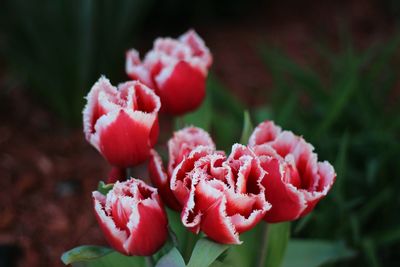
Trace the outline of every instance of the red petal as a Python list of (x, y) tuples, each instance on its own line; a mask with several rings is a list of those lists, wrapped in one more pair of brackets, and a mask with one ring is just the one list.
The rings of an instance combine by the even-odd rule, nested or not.
[[(138, 164), (146, 160), (149, 155), (151, 142), (150, 141), (150, 128), (146, 124), (146, 120), (151, 120), (151, 115), (147, 118), (140, 114), (133, 116), (128, 115), (125, 111), (120, 110), (120, 112), (112, 117), (104, 117), (104, 123), (100, 125), (98, 130), (99, 136), (100, 149), (102, 153), (111, 164), (120, 167), (130, 167)], [(153, 122), (155, 118), (153, 115)]]
[(212, 62), (212, 57), (210, 52), (208, 48), (206, 47), (204, 42), (197, 33), (194, 30), (190, 30), (178, 38), (180, 41), (186, 44), (190, 47), (192, 52), (192, 56), (197, 57), (199, 58), (204, 66), (205, 69), (211, 66)]
[(176, 198), (184, 206), (189, 196), (191, 187), (192, 187), (191, 179), (188, 175), (194, 168), (194, 164), (201, 158), (205, 156), (213, 153), (213, 150), (207, 147), (200, 146), (192, 151), (187, 158), (186, 158), (175, 168), (171, 177), (170, 187)]
[(126, 63), (125, 68), (126, 72), (131, 79), (140, 81), (150, 88), (154, 88), (155, 87), (151, 77), (150, 71), (144, 66), (140, 60), (139, 55), (139, 53), (134, 49), (132, 49), (126, 52)]
[(277, 222), (288, 221), (296, 219), (300, 216), (301, 212), (306, 208), (305, 200), (303, 194), (299, 190), (289, 183), (284, 183), (284, 175), (290, 175), (290, 169), (285, 169), (284, 165), (280, 164), (279, 160), (274, 158), (264, 158), (261, 160), (262, 166), (268, 173), (262, 182), (265, 188), (266, 197), (267, 201), (271, 203), (272, 207), (266, 214), (264, 219), (268, 222)]
[(195, 197), (197, 209), (203, 212), (205, 211), (211, 206), (219, 199), (223, 196), (223, 192), (228, 189), (226, 185), (221, 181), (217, 180), (206, 181), (205, 179), (200, 179), (196, 186), (195, 193)]
[(250, 214), (246, 216), (242, 216), (244, 215), (238, 213), (231, 216), (231, 221), (235, 228), (238, 233), (242, 233), (251, 229), (257, 225), (263, 218), (268, 210), (271, 208), (271, 205), (263, 199), (258, 199), (257, 201), (252, 208)]
[[(104, 77), (100, 77), (100, 78), (93, 86), (89, 92), (87, 96), (87, 103), (84, 108), (83, 113), (83, 123), (85, 136), (88, 141), (91, 142), (91, 136), (95, 131), (95, 125), (97, 121), (100, 117), (108, 112), (107, 108), (99, 102), (99, 94), (104, 93), (111, 95), (117, 95), (117, 88), (113, 87), (108, 79)], [(97, 144), (92, 144), (96, 147)]]
[(169, 69), (165, 69), (156, 77), (156, 81), (158, 89), (158, 94), (160, 97), (162, 104), (162, 109), (164, 112), (176, 115), (180, 115), (198, 108), (202, 102), (205, 96), (205, 77), (201, 70), (193, 67), (188, 63), (184, 61), (181, 61), (174, 66), (169, 66)]
[(336, 174), (332, 166), (332, 165), (325, 161), (326, 162), (318, 163), (318, 176), (320, 177), (318, 187), (315, 191), (310, 193), (310, 192), (305, 193), (305, 197), (308, 205), (306, 209), (302, 212), (301, 216), (304, 216), (308, 214), (312, 210), (322, 197), (326, 196), (327, 192), (328, 193), (336, 179)]
[(183, 159), (189, 155), (192, 150), (199, 146), (204, 146), (209, 147), (215, 150), (215, 145), (210, 136), (207, 132), (200, 128), (194, 127), (187, 127), (174, 133), (173, 137), (168, 141), (169, 158), (168, 171), (169, 175), (171, 175), (174, 169)]
[(189, 195), (187, 201), (183, 207), (181, 214), (181, 219), (182, 223), (187, 229), (196, 234), (198, 234), (200, 230), (200, 226), (202, 214), (197, 208), (195, 205), (194, 196), (194, 190), (191, 190)]
[(157, 116), (151, 129), (150, 134), (150, 146), (153, 147), (155, 146), (158, 140), (159, 134), (159, 123), (158, 116)]
[(149, 164), (149, 173), (150, 179), (153, 185), (158, 188), (158, 192), (165, 203), (171, 208), (175, 210), (179, 211), (181, 210), (181, 206), (175, 197), (170, 188), (169, 183), (170, 180), (163, 168), (162, 161), (158, 154), (155, 150), (151, 150), (151, 154)]
[(127, 254), (126, 250), (124, 249), (123, 245), (127, 238), (126, 232), (121, 230), (116, 227), (114, 222), (110, 216), (106, 214), (105, 207), (105, 197), (101, 193), (97, 192), (93, 192), (94, 211), (95, 211), (96, 218), (109, 244), (115, 249), (123, 254)]
[(151, 199), (147, 199), (139, 203), (138, 206), (137, 218), (130, 218), (136, 221), (133, 224), (131, 220), (128, 225), (131, 232), (131, 234), (125, 245), (125, 249), (129, 252), (130, 255), (145, 256), (149, 256), (153, 254), (161, 248), (167, 239), (167, 227), (168, 223), (166, 215), (161, 206), (160, 208), (159, 202), (153, 198)]
[(239, 236), (237, 232), (234, 228), (230, 219), (226, 213), (226, 198), (222, 197), (221, 199), (208, 209), (202, 218), (201, 227), (202, 230), (208, 237), (217, 242), (225, 244), (240, 244)]
[(249, 139), (249, 146), (254, 146), (264, 144), (275, 140), (280, 133), (281, 132), (281, 128), (275, 125), (274, 122), (270, 121), (267, 120), (259, 124), (254, 130), (252, 134)]

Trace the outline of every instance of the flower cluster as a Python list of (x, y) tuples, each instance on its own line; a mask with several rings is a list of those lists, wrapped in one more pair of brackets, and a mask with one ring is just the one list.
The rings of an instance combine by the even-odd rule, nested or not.
[(196, 234), (201, 230), (212, 239), (220, 243), (235, 244), (240, 243), (239, 234), (254, 227), (259, 221), (263, 219), (268, 222), (278, 222), (294, 220), (309, 213), (321, 198), (327, 194), (334, 182), (336, 175), (332, 166), (327, 162), (317, 162), (317, 156), (313, 151), (313, 147), (302, 138), (288, 131), (282, 131), (270, 121), (265, 121), (258, 126), (251, 135), (248, 146), (233, 144), (231, 154), (227, 157), (223, 151), (217, 151), (209, 135), (200, 129), (191, 127), (178, 131), (168, 143), (170, 157), (167, 173), (164, 169), (160, 157), (153, 150), (149, 168), (150, 177), (153, 182), (160, 190), (163, 201), (172, 208), (181, 212), (182, 224)]
[[(294, 220), (309, 213), (333, 185), (336, 175), (332, 166), (327, 162), (319, 162), (312, 146), (303, 139), (289, 131), (284, 131), (269, 120), (257, 126), (251, 135), (247, 145), (234, 144), (229, 154), (218, 150), (210, 135), (200, 128), (187, 127), (176, 132), (168, 142), (168, 163), (165, 167), (160, 156), (154, 148), (159, 135), (158, 112), (179, 115), (196, 109), (204, 99), (207, 73), (212, 61), (212, 56), (201, 38), (192, 30), (177, 39), (165, 38), (156, 40), (153, 48), (141, 62), (138, 52), (132, 49), (127, 53), (126, 72), (132, 80), (114, 87), (107, 78), (101, 77), (89, 92), (83, 113), (84, 131), (87, 141), (95, 147), (113, 167), (107, 182), (114, 183), (112, 189), (106, 193), (98, 191), (93, 192), (94, 212), (104, 234), (112, 248), (126, 255), (153, 255), (167, 240), (168, 224), (164, 203), (173, 210), (180, 212), (182, 225), (194, 233), (202, 232), (214, 241), (225, 244), (240, 244), (240, 234), (251, 229), (263, 220), (271, 223)], [(148, 160), (149, 179), (154, 187), (149, 186), (144, 181), (130, 177), (126, 180), (127, 170)]]

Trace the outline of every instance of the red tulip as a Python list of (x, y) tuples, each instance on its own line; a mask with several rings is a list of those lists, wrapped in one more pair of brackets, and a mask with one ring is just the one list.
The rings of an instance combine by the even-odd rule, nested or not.
[(277, 222), (294, 220), (306, 215), (313, 209), (320, 199), (324, 197), (332, 187), (336, 177), (335, 171), (329, 162), (317, 162), (317, 154), (313, 153), (314, 148), (301, 137), (295, 135), (289, 131), (283, 131), (271, 121), (266, 121), (257, 126), (249, 140), (249, 145), (260, 159), (261, 165), (268, 173), (265, 177), (262, 182), (266, 189), (265, 191), (267, 200), (272, 204), (272, 208), (266, 215), (264, 219), (268, 222)]
[(160, 108), (160, 101), (153, 91), (137, 81), (127, 82), (118, 86), (118, 89), (110, 84), (108, 79), (102, 77), (92, 88), (87, 97), (87, 103), (83, 111), (84, 131), (86, 138), (111, 164), (121, 168), (131, 167), (145, 161), (149, 156), (150, 150), (157, 141), (159, 131), (158, 126), (158, 112)]
[(171, 188), (176, 198), (183, 207), (181, 214), (182, 223), (196, 234), (201, 230), (210, 238), (220, 243), (229, 244), (240, 244), (239, 234), (251, 229), (262, 219), (270, 208), (270, 204), (265, 199), (265, 188), (260, 184), (266, 173), (261, 167), (258, 159), (251, 150), (244, 146), (235, 144), (228, 159), (222, 152), (214, 152), (212, 148), (202, 146), (195, 149), (175, 168), (171, 178)]
[(215, 150), (215, 145), (208, 133), (200, 128), (192, 127), (188, 127), (174, 133), (173, 137), (168, 142), (169, 157), (168, 170), (167, 173), (163, 166), (161, 158), (155, 150), (152, 150), (149, 165), (149, 174), (153, 185), (157, 187), (164, 202), (171, 208), (180, 211), (182, 207), (175, 198), (169, 186), (170, 178), (175, 167), (195, 148), (199, 146), (205, 146)]
[(158, 38), (154, 43), (153, 50), (147, 53), (143, 61), (140, 60), (138, 52), (134, 49), (127, 52), (126, 59), (126, 73), (133, 79), (139, 80), (154, 90), (161, 100), (162, 104), (162, 111), (170, 114), (179, 115), (192, 111), (199, 107), (205, 96), (205, 85), (208, 69), (212, 62), (212, 56), (202, 40), (192, 29), (177, 39), (165, 38)]
[(130, 180), (123, 182), (116, 182), (112, 190), (105, 195), (97, 191), (93, 192), (94, 208), (97, 220), (109, 244), (116, 250), (126, 255), (148, 256), (153, 254), (162, 247), (167, 238), (167, 217), (160, 200), (156, 189), (146, 185), (143, 181), (131, 178)]

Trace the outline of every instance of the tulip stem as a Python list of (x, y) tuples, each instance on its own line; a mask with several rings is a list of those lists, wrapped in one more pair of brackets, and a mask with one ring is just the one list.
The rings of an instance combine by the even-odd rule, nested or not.
[(152, 267), (156, 264), (155, 263), (152, 257), (150, 256), (146, 256), (145, 258), (146, 266), (148, 267)]
[(127, 169), (126, 167), (126, 180), (128, 180), (132, 177), (133, 173), (133, 169), (128, 167)]
[(168, 227), (168, 233), (170, 238), (172, 242), (175, 247), (178, 247), (178, 243), (177, 238), (175, 234), (169, 224)]
[(267, 256), (268, 244), (269, 233), (268, 229), (269, 229), (268, 225), (266, 222), (262, 222), (264, 223), (261, 223), (261, 231), (262, 231), (261, 235), (262, 237), (261, 244), (258, 257), (257, 267), (263, 267), (265, 266), (266, 256)]

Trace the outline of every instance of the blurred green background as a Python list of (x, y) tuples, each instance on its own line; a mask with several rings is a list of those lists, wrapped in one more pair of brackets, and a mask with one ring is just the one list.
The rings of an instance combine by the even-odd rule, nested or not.
[[(324, 266), (400, 266), (400, 104), (400, 33), (398, 29), (400, 6), (399, 1), (334, 1), (323, 3), (315, 1), (276, 1), (246, 0), (201, 1), (165, 0), (106, 1), (77, 0), (67, 1), (41, 0), (36, 1), (4, 0), (0, 9), (1, 106), (13, 90), (22, 90), (22, 94), (37, 106), (46, 110), (63, 127), (73, 130), (81, 125), (81, 113), (86, 93), (101, 74), (105, 74), (115, 84), (127, 79), (124, 70), (125, 50), (135, 46), (143, 53), (149, 49), (156, 36), (177, 36), (192, 27), (198, 31), (213, 52), (215, 62), (209, 78), (207, 99), (199, 110), (184, 117), (184, 122), (200, 126), (211, 131), (219, 148), (228, 150), (233, 142), (239, 142), (243, 122), (243, 110), (249, 110), (254, 124), (272, 118), (279, 125), (305, 137), (316, 149), (320, 160), (328, 160), (334, 165), (337, 173), (337, 181), (330, 195), (318, 205), (314, 212), (292, 225), (291, 236), (310, 239), (310, 248), (297, 245), (293, 258), (302, 254), (302, 249), (316, 249), (321, 243), (312, 244), (312, 240), (330, 240), (338, 243), (337, 251), (344, 243), (355, 251), (354, 256), (338, 262), (324, 263)], [(299, 262), (292, 266), (310, 267), (309, 263)], [(11, 117), (18, 106), (8, 106)], [(166, 132), (163, 139), (168, 138), (171, 132)]]

